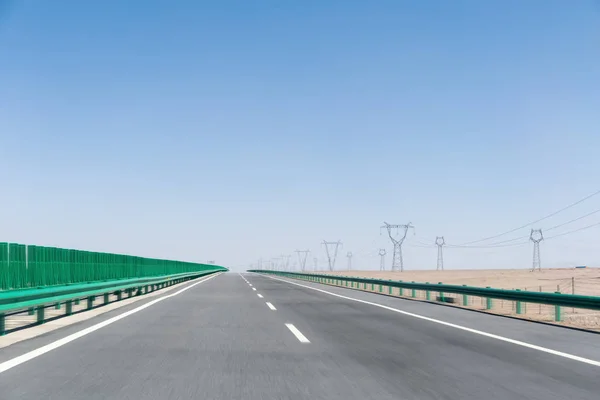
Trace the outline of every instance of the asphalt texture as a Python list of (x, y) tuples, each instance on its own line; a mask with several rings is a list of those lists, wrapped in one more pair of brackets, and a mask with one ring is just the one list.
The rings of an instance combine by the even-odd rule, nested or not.
[[(288, 399), (377, 400), (420, 399), (476, 400), (487, 399), (600, 399), (600, 367), (517, 345), (316, 291), (312, 287), (393, 307), (398, 309), (595, 360), (600, 360), (600, 335), (483, 314), (459, 309), (298, 281), (303, 287), (260, 275), (227, 273), (218, 276), (177, 295), (159, 302), (46, 353), (0, 373), (0, 400), (55, 399), (65, 400), (98, 399)], [(0, 364), (18, 356), (140, 306), (140, 302), (0, 350)], [(311, 343), (301, 343), (285, 324), (293, 324)], [(277, 309), (272, 311), (265, 302), (271, 302)]]

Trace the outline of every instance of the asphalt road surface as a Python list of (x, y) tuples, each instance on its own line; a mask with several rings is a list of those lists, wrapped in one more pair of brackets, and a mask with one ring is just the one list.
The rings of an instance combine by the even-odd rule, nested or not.
[(151, 299), (133, 304), (0, 350), (0, 400), (183, 399), (285, 399), (380, 400), (419, 399), (477, 400), (508, 399), (572, 400), (600, 398), (600, 335), (494, 316), (465, 310), (299, 281), (282, 280), (255, 274), (226, 273), (214, 277), (160, 301)]

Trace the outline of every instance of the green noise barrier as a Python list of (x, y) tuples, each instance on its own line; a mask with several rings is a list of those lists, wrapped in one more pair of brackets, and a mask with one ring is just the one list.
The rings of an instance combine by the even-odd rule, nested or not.
[(213, 265), (140, 257), (135, 256), (78, 250), (11, 243), (0, 243), (0, 290), (11, 290), (103, 281), (164, 276), (178, 274), (199, 272), (223, 268)]

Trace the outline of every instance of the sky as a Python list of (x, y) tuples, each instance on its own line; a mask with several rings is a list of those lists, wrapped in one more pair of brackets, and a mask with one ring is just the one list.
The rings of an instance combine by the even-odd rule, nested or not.
[[(322, 240), (342, 242), (335, 268), (346, 269), (350, 251), (353, 269), (379, 269), (378, 248), (387, 248), (386, 266), (390, 268), (392, 246), (380, 227), (384, 222), (414, 225), (402, 247), (405, 269), (436, 268), (435, 236), (443, 236), (449, 246), (475, 241), (522, 226), (600, 190), (600, 2), (595, 0), (563, 1), (541, 0), (297, 1), (156, 1), (0, 0), (0, 169), (4, 172), (0, 208), (0, 241), (5, 241), (202, 262), (211, 260), (237, 271), (285, 255), (292, 255), (290, 263), (299, 262), (294, 250), (310, 249), (307, 266), (328, 264)], [(541, 242), (542, 267), (600, 266), (599, 226)], [(517, 246), (444, 248), (446, 269), (531, 267), (532, 243)], [(476, 245), (483, 246), (528, 235), (531, 228), (547, 229), (600, 209), (599, 194), (546, 220)], [(599, 212), (545, 234), (559, 234), (600, 222)]]

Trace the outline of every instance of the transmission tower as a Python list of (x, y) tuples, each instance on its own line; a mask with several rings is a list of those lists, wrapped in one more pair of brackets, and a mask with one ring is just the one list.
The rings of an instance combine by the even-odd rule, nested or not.
[(443, 247), (445, 244), (445, 240), (443, 236), (441, 237), (436, 237), (435, 244), (436, 244), (438, 248), (437, 265), (437, 269), (435, 270), (444, 270), (443, 261)]
[(289, 266), (290, 260), (291, 255), (283, 255), (283, 253), (280, 257), (282, 270), (287, 271), (289, 270)]
[(271, 269), (273, 270), (277, 270), (278, 268), (279, 262), (278, 264), (279, 258), (271, 258)]
[(347, 270), (350, 271), (352, 268), (352, 259), (353, 255), (352, 252), (347, 252), (347, 254), (346, 256), (348, 260)]
[(532, 271), (538, 270), (541, 271), (541, 266), (540, 249), (539, 245), (542, 240), (544, 240), (543, 234), (541, 229), (531, 229), (530, 238), (534, 245), (533, 254), (533, 260)]
[[(338, 240), (337, 242), (331, 242), (323, 241), (322, 244), (325, 245), (328, 261), (329, 270), (332, 271), (334, 270), (338, 251), (340, 245), (341, 247), (342, 243), (342, 242)], [(333, 258), (330, 251), (330, 246), (335, 246), (333, 252)]]
[(385, 249), (379, 249), (380, 261), (380, 271), (385, 271), (385, 255), (387, 254)]
[(304, 273), (306, 266), (307, 257), (310, 252), (309, 250), (297, 250), (295, 251), (298, 255), (299, 263), (302, 273), (303, 271)]
[[(393, 224), (389, 224), (385, 221), (381, 229), (386, 228), (388, 233), (389, 237), (393, 244), (393, 252), (392, 271), (396, 271), (399, 269), (401, 272), (404, 271), (402, 255), (402, 244), (406, 237), (409, 228), (415, 228), (409, 223), (405, 225)], [(398, 235), (400, 229), (404, 229), (404, 235), (400, 238), (396, 238), (392, 233), (392, 229), (396, 229), (396, 235)]]

